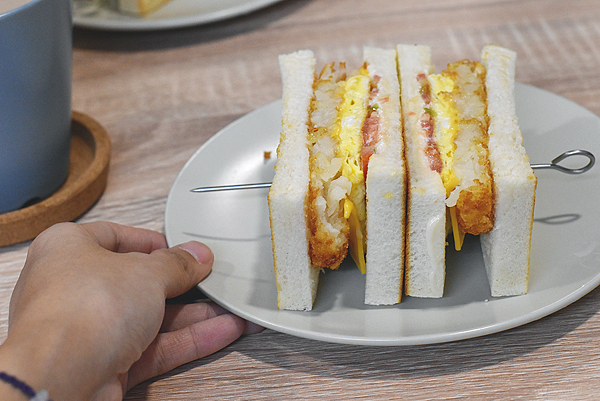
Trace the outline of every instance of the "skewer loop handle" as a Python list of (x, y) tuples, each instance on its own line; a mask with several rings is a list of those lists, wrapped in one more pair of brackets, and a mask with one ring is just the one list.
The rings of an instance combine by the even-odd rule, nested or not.
[[(568, 174), (580, 174), (584, 173), (588, 171), (594, 166), (595, 162), (595, 156), (591, 152), (584, 150), (577, 149), (571, 150), (565, 152), (553, 159), (550, 164), (532, 164), (531, 167), (533, 169), (553, 169)], [(571, 156), (583, 156), (588, 158), (589, 162), (584, 166), (580, 168), (570, 168), (559, 165), (558, 163)]]

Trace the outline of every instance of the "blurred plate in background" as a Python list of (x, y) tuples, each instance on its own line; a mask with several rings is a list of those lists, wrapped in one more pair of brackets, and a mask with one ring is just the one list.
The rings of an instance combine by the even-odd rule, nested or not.
[(75, 7), (73, 18), (74, 25), (79, 27), (108, 30), (153, 30), (175, 28), (204, 24), (222, 20), (245, 14), (278, 2), (282, 0), (172, 0), (163, 7), (144, 17), (138, 17), (120, 13), (109, 9), (101, 8), (94, 12), (82, 11)]

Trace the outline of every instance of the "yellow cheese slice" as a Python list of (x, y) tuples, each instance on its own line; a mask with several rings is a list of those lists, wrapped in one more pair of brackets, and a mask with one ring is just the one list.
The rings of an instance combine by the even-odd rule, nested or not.
[(364, 248), (364, 239), (357, 211), (352, 201), (346, 198), (344, 202), (344, 218), (348, 219), (349, 227), (349, 251), (352, 258), (362, 274), (366, 274), (366, 266)]
[(458, 224), (457, 216), (456, 211), (456, 207), (449, 207), (448, 210), (450, 212), (450, 216), (452, 228), (453, 238), (454, 236), (455, 249), (460, 252), (464, 241), (465, 233), (461, 229)]

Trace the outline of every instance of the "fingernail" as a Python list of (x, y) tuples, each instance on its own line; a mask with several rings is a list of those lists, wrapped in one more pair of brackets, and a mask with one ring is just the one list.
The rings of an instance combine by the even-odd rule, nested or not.
[(212, 264), (214, 256), (212, 252), (209, 247), (202, 243), (194, 241), (182, 244), (177, 246), (186, 251), (192, 255), (200, 264)]

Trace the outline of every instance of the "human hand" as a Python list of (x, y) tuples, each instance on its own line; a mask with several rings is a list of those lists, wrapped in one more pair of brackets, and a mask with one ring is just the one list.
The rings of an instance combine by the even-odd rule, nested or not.
[(263, 329), (246, 321), (211, 303), (165, 306), (165, 299), (185, 293), (209, 274), (213, 261), (212, 252), (203, 244), (192, 242), (168, 248), (164, 236), (156, 232), (109, 223), (92, 223), (84, 224), (63, 223), (54, 226), (44, 232), (31, 244), (26, 262), (11, 299), (7, 340), (0, 348), (0, 368), (26, 382), (36, 389), (46, 389), (54, 399), (122, 399), (124, 392), (138, 383), (168, 371), (182, 364), (208, 355), (226, 346), (245, 333), (257, 332)]

